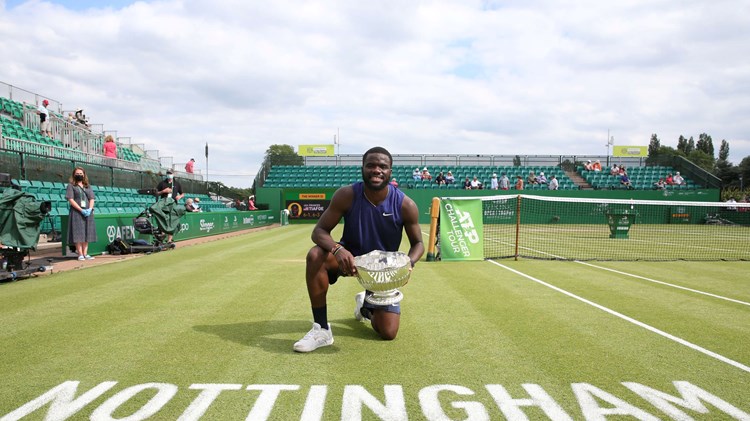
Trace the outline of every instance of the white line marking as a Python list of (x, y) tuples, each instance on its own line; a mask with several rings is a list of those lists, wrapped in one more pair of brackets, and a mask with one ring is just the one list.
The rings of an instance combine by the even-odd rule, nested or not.
[(692, 343), (625, 315), (567, 291), (506, 266), (489, 259), (488, 261), (509, 271), (566, 295), (629, 322), (669, 339), (697, 351), (749, 373), (750, 373), (750, 367)]
[(750, 306), (750, 303), (714, 294), (666, 282), (656, 280), (633, 274), (625, 272), (592, 264), (587, 262), (575, 261), (577, 263), (608, 271), (623, 275), (632, 277), (659, 284), (665, 285), (684, 290), (704, 295), (745, 305)]

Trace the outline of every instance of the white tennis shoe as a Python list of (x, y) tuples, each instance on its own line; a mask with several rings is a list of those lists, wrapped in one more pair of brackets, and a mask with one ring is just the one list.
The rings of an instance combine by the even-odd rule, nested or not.
[(313, 323), (312, 328), (302, 339), (296, 342), (293, 346), (294, 351), (299, 352), (310, 352), (315, 350), (320, 347), (332, 345), (334, 341), (330, 325), (328, 325), (328, 329), (323, 329), (318, 323)]
[(361, 310), (364, 304), (365, 296), (365, 290), (355, 295), (355, 305), (354, 316), (357, 321), (369, 321), (371, 320), (362, 315)]

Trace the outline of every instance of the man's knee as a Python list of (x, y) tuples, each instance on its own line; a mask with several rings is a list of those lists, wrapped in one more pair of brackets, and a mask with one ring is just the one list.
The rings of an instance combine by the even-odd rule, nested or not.
[(390, 328), (380, 329), (378, 333), (381, 339), (388, 341), (394, 340), (396, 338), (398, 331), (398, 327), (394, 328)]
[(328, 253), (320, 247), (316, 245), (312, 247), (309, 251), (307, 255), (306, 260), (308, 264), (314, 263), (321, 264), (325, 263)]

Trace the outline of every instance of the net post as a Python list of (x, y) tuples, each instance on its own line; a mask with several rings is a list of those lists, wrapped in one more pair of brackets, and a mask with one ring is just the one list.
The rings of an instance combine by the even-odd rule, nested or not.
[(430, 230), (428, 248), (426, 259), (428, 262), (436, 260), (436, 255), (435, 251), (436, 247), (437, 227), (440, 211), (440, 199), (437, 197), (433, 197), (430, 212)]
[(521, 195), (517, 195), (517, 199), (516, 214), (517, 218), (516, 223), (516, 228), (515, 251), (515, 255), (514, 260), (517, 261), (519, 256), (519, 243), (520, 235), (521, 213), (521, 199), (522, 201)]

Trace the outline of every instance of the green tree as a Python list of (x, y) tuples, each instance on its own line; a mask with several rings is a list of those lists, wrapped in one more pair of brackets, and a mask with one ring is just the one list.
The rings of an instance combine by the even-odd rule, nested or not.
[(697, 150), (703, 151), (713, 159), (715, 155), (714, 154), (714, 148), (711, 136), (705, 133), (699, 135), (699, 139), (695, 146)]
[(272, 166), (277, 165), (304, 165), (304, 158), (296, 153), (292, 145), (280, 145), (276, 144), (269, 147), (266, 152), (265, 158)]
[(677, 150), (681, 151), (685, 156), (689, 155), (693, 151), (696, 149), (696, 145), (692, 136), (688, 139), (681, 135), (680, 135), (677, 146)]
[(513, 159), (513, 166), (521, 166), (521, 159), (519, 155), (515, 155), (515, 157)]
[(660, 141), (657, 136), (657, 134), (652, 134), (649, 145), (648, 150), (648, 156), (649, 158), (653, 157), (656, 158), (660, 148)]
[(726, 140), (722, 140), (718, 157), (719, 161), (728, 161), (729, 153), (729, 145), (727, 141)]
[(687, 157), (687, 159), (708, 172), (713, 172), (715, 163), (713, 156), (708, 154), (702, 150), (696, 149), (690, 153)]

